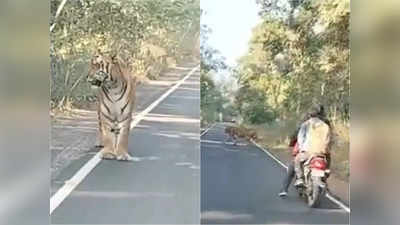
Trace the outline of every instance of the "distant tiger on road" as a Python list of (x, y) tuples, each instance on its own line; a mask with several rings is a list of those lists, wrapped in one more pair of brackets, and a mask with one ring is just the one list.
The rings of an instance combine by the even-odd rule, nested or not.
[(233, 144), (235, 145), (237, 144), (237, 140), (238, 136), (237, 128), (232, 126), (228, 126), (226, 127), (225, 128), (225, 134), (227, 135), (227, 139), (226, 137), (225, 142), (228, 142), (228, 140), (233, 139)]
[(98, 89), (98, 113), (100, 140), (100, 145), (104, 146), (100, 153), (102, 158), (107, 159), (127, 160), (129, 161), (133, 159), (128, 152), (128, 140), (131, 122), (133, 118), (132, 114), (134, 109), (136, 94), (136, 78), (132, 76), (125, 64), (115, 55), (110, 56), (97, 52), (90, 62), (89, 70), (87, 80), (93, 88)]
[(225, 134), (229, 135), (228, 136), (226, 140), (230, 140), (228, 139), (231, 138), (234, 140), (234, 144), (236, 144), (238, 138), (245, 138), (250, 141), (251, 140), (256, 141), (258, 140), (257, 133), (257, 132), (251, 129), (246, 128), (244, 127), (240, 127), (229, 126), (225, 127)]

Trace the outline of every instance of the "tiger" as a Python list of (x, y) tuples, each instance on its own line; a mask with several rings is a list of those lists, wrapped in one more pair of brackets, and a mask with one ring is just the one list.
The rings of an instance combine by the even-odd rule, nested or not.
[(225, 133), (227, 136), (226, 140), (225, 138), (225, 143), (227, 143), (231, 138), (233, 141), (233, 145), (236, 145), (237, 144), (237, 140), (238, 136), (237, 128), (232, 126), (228, 126), (226, 127), (225, 128)]
[(227, 126), (225, 129), (225, 135), (226, 133), (228, 137), (228, 141), (230, 137), (231, 138), (235, 141), (233, 142), (236, 143), (238, 138), (245, 138), (249, 141), (254, 140), (252, 141), (257, 141), (258, 139), (257, 132), (251, 129), (245, 128), (240, 128), (232, 126)]
[(133, 77), (127, 67), (119, 57), (115, 54), (111, 56), (98, 52), (91, 58), (87, 77), (87, 81), (92, 88), (98, 91), (97, 95), (98, 99), (97, 111), (99, 126), (99, 137), (101, 149), (100, 156), (103, 159), (115, 159), (125, 161), (132, 161), (133, 157), (128, 152), (128, 142), (130, 129), (130, 125), (133, 119), (133, 113), (136, 101), (136, 77)]
[(256, 131), (252, 130), (251, 130), (248, 135), (247, 139), (250, 141), (253, 140), (254, 141), (258, 141), (258, 136)]
[(230, 136), (234, 136), (235, 134), (235, 128), (237, 127), (228, 126), (226, 127), (225, 128), (225, 133)]

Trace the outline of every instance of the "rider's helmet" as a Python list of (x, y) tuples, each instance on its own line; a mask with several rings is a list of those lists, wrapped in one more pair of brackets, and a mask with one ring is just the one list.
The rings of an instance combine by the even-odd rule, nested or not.
[(310, 118), (311, 117), (323, 117), (325, 116), (325, 112), (324, 107), (322, 104), (316, 103), (318, 104), (314, 104), (311, 108), (308, 114)]

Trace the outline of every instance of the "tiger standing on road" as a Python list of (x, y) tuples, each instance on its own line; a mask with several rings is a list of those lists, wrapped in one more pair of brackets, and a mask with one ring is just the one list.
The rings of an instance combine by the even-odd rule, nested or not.
[(238, 132), (236, 127), (231, 126), (227, 126), (225, 129), (225, 133), (227, 136), (226, 140), (225, 141), (226, 144), (230, 138), (231, 139), (233, 140), (233, 145), (237, 145)]
[(257, 141), (258, 139), (257, 132), (254, 130), (246, 128), (243, 128), (231, 126), (227, 126), (225, 129), (225, 133), (227, 136), (225, 143), (228, 142), (229, 139), (233, 139), (234, 143), (234, 145), (237, 145), (238, 139), (239, 138), (244, 138), (248, 140), (249, 141), (254, 140), (252, 141)]
[(89, 70), (87, 80), (94, 89), (98, 90), (98, 112), (100, 141), (100, 145), (104, 146), (100, 153), (102, 158), (107, 159), (113, 159), (129, 161), (133, 159), (128, 152), (128, 141), (131, 121), (132, 121), (134, 106), (135, 104), (136, 78), (132, 76), (126, 65), (116, 55), (108, 56), (97, 52), (90, 62)]

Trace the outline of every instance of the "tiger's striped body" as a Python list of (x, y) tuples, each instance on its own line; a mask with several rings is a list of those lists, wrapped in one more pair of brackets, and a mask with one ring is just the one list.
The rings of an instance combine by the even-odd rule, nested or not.
[(130, 73), (120, 60), (115, 57), (109, 57), (99, 54), (97, 54), (93, 59), (89, 70), (88, 81), (99, 90), (98, 97), (99, 102), (98, 107), (99, 130), (100, 136), (100, 144), (104, 146), (100, 153), (102, 157), (107, 159), (130, 160), (132, 159), (128, 152), (128, 140), (132, 115), (134, 109), (135, 101), (136, 79), (131, 77)]

